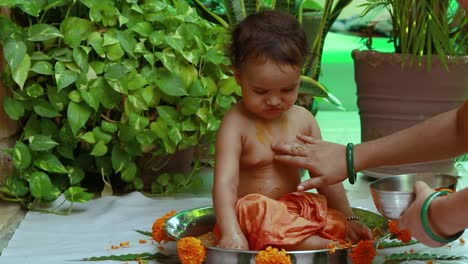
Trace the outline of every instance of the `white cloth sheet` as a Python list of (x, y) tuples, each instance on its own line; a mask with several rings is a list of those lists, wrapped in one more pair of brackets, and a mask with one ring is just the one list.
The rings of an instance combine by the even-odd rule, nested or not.
[[(107, 263), (126, 263), (121, 261), (84, 262), (76, 261), (87, 257), (149, 252), (154, 253), (158, 251), (157, 244), (135, 230), (151, 231), (151, 226), (155, 219), (172, 210), (179, 211), (213, 204), (208, 194), (204, 197), (162, 198), (149, 198), (136, 191), (127, 195), (103, 197), (84, 204), (76, 204), (70, 215), (64, 216), (36, 212), (32, 211), (28, 212), (0, 257), (0, 264), (20, 263), (26, 264)], [(457, 241), (449, 247), (431, 249), (420, 244), (384, 250), (378, 250), (378, 256), (373, 263), (383, 263), (384, 256), (394, 253), (408, 252), (412, 249), (420, 253), (434, 253), (442, 255), (455, 255), (468, 256), (468, 243), (463, 245)], [(361, 175), (355, 185), (344, 184), (352, 206), (376, 212), (368, 187), (371, 180)], [(161, 253), (170, 254), (175, 254), (174, 243), (164, 244), (165, 249)], [(458, 189), (466, 188), (468, 184), (468, 175), (460, 179)], [(111, 246), (128, 241), (130, 247), (112, 250)], [(468, 263), (468, 260), (440, 262), (434, 261), (432, 263)], [(147, 244), (140, 244), (139, 239), (148, 239)], [(468, 232), (464, 232), (464, 239), (468, 242)], [(414, 261), (406, 263), (427, 263)], [(50, 207), (57, 206), (58, 201)], [(154, 260), (149, 263), (159, 263)]]
[[(150, 231), (153, 221), (171, 210), (181, 211), (187, 209), (211, 205), (211, 198), (198, 198), (194, 197), (165, 199), (149, 198), (138, 192), (134, 192), (124, 196), (111, 196), (93, 200), (87, 203), (74, 205), (74, 209), (70, 215), (65, 216), (35, 212), (28, 212), (0, 257), (0, 264), (9, 264), (13, 263), (24, 264), (103, 263), (125, 263), (121, 261), (110, 261), (88, 262), (76, 261), (84, 258), (111, 255), (119, 255), (133, 253), (156, 253), (158, 245), (145, 236), (134, 230)], [(163, 245), (167, 248), (163, 253), (174, 254), (174, 243)], [(129, 241), (129, 248), (111, 249), (111, 245), (117, 245)], [(147, 240), (147, 244), (140, 244), (139, 239)]]

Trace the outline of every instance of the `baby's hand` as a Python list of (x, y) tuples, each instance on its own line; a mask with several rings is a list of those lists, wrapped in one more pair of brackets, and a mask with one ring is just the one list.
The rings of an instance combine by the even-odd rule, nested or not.
[(238, 233), (228, 236), (222, 236), (221, 239), (218, 244), (218, 247), (223, 248), (234, 249), (245, 250), (249, 250), (249, 245), (247, 240), (243, 234), (242, 233)]
[(361, 240), (372, 240), (373, 238), (372, 231), (367, 227), (359, 221), (358, 221), (353, 220), (348, 222), (348, 233), (347, 235), (350, 240), (354, 243), (356, 243), (360, 241)]

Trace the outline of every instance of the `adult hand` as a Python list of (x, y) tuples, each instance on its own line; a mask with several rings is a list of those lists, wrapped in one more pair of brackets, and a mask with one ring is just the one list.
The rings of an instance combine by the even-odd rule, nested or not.
[(348, 222), (348, 233), (347, 235), (350, 240), (355, 244), (361, 240), (372, 240), (373, 238), (372, 231), (362, 223), (359, 221), (354, 221), (354, 220)]
[[(426, 233), (423, 228), (420, 213), (421, 215), (421, 209), (426, 199), (434, 190), (430, 188), (427, 184), (421, 181), (419, 181), (414, 184), (413, 188), (416, 195), (415, 201), (412, 203), (398, 221), (398, 225), (400, 229), (408, 229), (412, 236), (413, 237), (420, 242), (430, 247), (439, 247), (444, 245), (431, 239)], [(430, 218), (429, 221), (430, 224)]]
[(342, 145), (317, 139), (303, 135), (298, 135), (297, 138), (303, 145), (299, 145), (296, 141), (277, 144), (272, 146), (275, 155), (274, 160), (295, 167), (307, 169), (311, 178), (303, 182), (298, 186), (298, 191), (303, 191), (340, 182), (347, 178), (346, 155), (346, 147)]
[(249, 246), (248, 242), (246, 238), (243, 234), (239, 233), (238, 233), (228, 236), (222, 236), (218, 244), (218, 247), (222, 248), (233, 249), (245, 250), (249, 250)]

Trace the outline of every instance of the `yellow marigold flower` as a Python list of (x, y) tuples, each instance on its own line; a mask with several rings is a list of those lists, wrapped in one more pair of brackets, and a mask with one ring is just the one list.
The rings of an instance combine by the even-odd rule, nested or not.
[(201, 240), (197, 238), (193, 237), (184, 237), (177, 242), (177, 250), (179, 258), (182, 264), (202, 264), (205, 258), (206, 254), (206, 250)]
[(168, 236), (167, 235), (164, 230), (165, 221), (169, 218), (175, 215), (176, 211), (172, 210), (161, 217), (155, 220), (155, 221), (152, 226), (152, 237), (157, 243), (166, 242), (173, 240), (173, 239)]
[(270, 246), (269, 246), (264, 250), (260, 251), (256, 256), (255, 258), (256, 264), (291, 264), (291, 260), (289, 255), (288, 255), (284, 249), (279, 250)]

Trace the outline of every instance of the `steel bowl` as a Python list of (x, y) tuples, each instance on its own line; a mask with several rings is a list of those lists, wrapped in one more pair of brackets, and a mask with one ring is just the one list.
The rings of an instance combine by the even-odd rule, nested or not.
[[(180, 212), (165, 221), (165, 231), (167, 235), (177, 240), (184, 237), (191, 236), (198, 237), (213, 230), (216, 221), (212, 205), (188, 210)], [(348, 256), (349, 249), (338, 249), (333, 253), (326, 249), (321, 250), (293, 251), (287, 251), (287, 255), (291, 256), (292, 263), (301, 264), (343, 264), (352, 263)], [(207, 246), (207, 254), (205, 260), (205, 264), (246, 264), (255, 263), (255, 257), (259, 251), (243, 250), (233, 250), (220, 248), (213, 246)], [(378, 225), (386, 230), (386, 220), (380, 215), (361, 209), (353, 208), (354, 213), (362, 219), (369, 220), (370, 229)]]
[(382, 216), (390, 220), (398, 219), (415, 199), (415, 194), (413, 191), (413, 184), (418, 181), (422, 181), (426, 183), (433, 189), (447, 188), (456, 191), (457, 176), (435, 173), (415, 173), (413, 174), (404, 174), (383, 178), (375, 181), (370, 184), (370, 190), (374, 204), (377, 209)]

